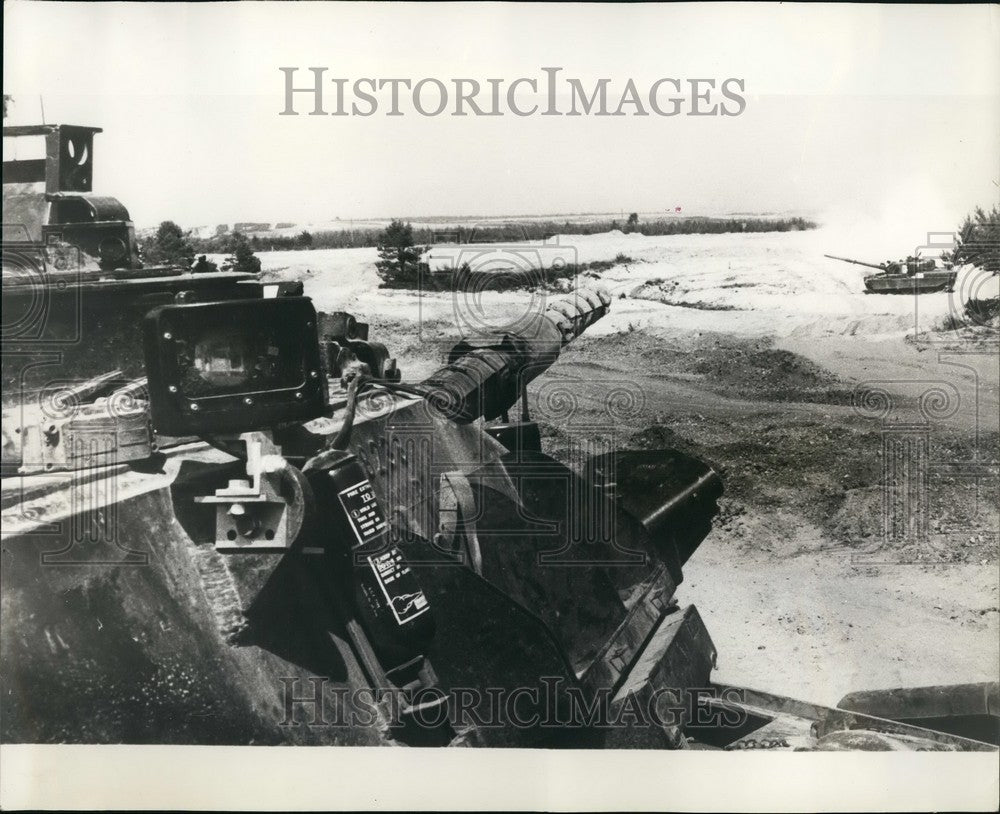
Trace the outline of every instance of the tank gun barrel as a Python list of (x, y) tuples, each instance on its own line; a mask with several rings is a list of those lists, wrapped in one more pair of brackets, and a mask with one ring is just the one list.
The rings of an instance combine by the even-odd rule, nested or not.
[(840, 261), (876, 269), (885, 270), (885, 264), (873, 264), (849, 258), (830, 255), (824, 253), (824, 257)]
[(431, 403), (447, 417), (460, 423), (468, 423), (482, 417), (491, 419), (499, 417), (523, 396), (527, 384), (547, 370), (558, 359), (561, 349), (609, 311), (611, 297), (604, 291), (580, 290), (551, 302), (522, 329), (475, 339), (465, 339), (454, 346), (449, 354), (448, 364), (423, 381), (421, 385)]

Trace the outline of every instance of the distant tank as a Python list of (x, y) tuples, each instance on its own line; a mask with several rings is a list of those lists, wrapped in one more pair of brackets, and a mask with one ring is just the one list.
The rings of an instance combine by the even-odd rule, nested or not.
[(902, 260), (874, 264), (848, 258), (824, 254), (825, 257), (874, 269), (878, 269), (880, 273), (863, 278), (867, 293), (894, 294), (911, 294), (930, 293), (940, 291), (952, 291), (957, 274), (947, 262), (940, 266), (934, 259), (909, 256)]

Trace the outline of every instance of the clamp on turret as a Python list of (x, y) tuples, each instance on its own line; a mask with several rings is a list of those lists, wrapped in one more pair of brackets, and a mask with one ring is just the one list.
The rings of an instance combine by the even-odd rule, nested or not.
[(233, 479), (210, 495), (195, 497), (195, 503), (216, 504), (216, 533), (215, 548), (219, 551), (279, 551), (291, 548), (304, 524), (307, 500), (306, 486), (302, 474), (283, 457), (281, 447), (275, 444), (270, 431), (253, 431), (240, 434), (236, 442), (244, 446), (247, 479)]

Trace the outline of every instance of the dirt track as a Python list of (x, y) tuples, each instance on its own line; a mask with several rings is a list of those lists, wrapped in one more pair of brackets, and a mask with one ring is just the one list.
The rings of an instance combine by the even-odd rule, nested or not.
[[(719, 467), (728, 488), (716, 527), (686, 566), (679, 600), (699, 606), (720, 652), (718, 679), (832, 704), (849, 690), (994, 679), (1000, 675), (998, 433), (1000, 340), (994, 330), (942, 335), (932, 330), (949, 313), (960, 312), (960, 292), (919, 298), (864, 296), (860, 270), (821, 258), (838, 237), (821, 231), (805, 233), (648, 238), (615, 234), (571, 238), (578, 262), (631, 258), (582, 283), (605, 286), (615, 294), (611, 313), (566, 350), (557, 365), (531, 388), (534, 412), (555, 455), (563, 455), (580, 440), (650, 447), (670, 445), (691, 450)], [(398, 355), (405, 380), (419, 379), (434, 370), (459, 331), (487, 323), (498, 325), (539, 304), (530, 294), (486, 292), (478, 301), (459, 302), (447, 295), (374, 290), (373, 250), (262, 254), (275, 277), (301, 277), (320, 308), (349, 310), (372, 323), (372, 335)], [(927, 474), (926, 527), (885, 536), (882, 486), (892, 465), (882, 460), (899, 432), (925, 434), (929, 452), (918, 468)], [(895, 514), (905, 519), (918, 514), (912, 506)], [(970, 478), (970, 462), (987, 476)]]
[[(694, 602), (704, 614), (720, 653), (718, 679), (832, 704), (852, 689), (984, 680), (997, 676), (998, 647), (997, 554), (998, 505), (996, 483), (976, 483), (943, 474), (931, 480), (928, 536), (885, 540), (882, 517), (882, 424), (860, 417), (851, 404), (852, 389), (798, 355), (760, 348), (760, 343), (710, 337), (686, 355), (667, 352), (640, 331), (601, 340), (590, 339), (567, 351), (555, 374), (571, 376), (583, 392), (574, 422), (583, 427), (594, 424), (586, 414), (603, 406), (605, 388), (626, 374), (642, 390), (646, 412), (618, 425), (617, 436), (631, 435), (629, 446), (680, 446), (711, 460), (722, 473), (728, 489), (714, 530), (685, 567), (686, 580), (678, 592), (682, 602)], [(962, 423), (936, 427), (931, 435), (933, 453), (956, 461), (997, 452), (996, 430), (975, 437)], [(553, 431), (555, 446), (574, 432), (571, 424)], [(761, 365), (757, 379), (741, 360)], [(653, 370), (646, 360), (664, 365)]]

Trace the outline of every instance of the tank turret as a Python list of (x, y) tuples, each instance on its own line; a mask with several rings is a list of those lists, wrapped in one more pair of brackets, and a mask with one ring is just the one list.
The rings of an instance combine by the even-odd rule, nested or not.
[(192, 273), (191, 268), (172, 266), (143, 266), (134, 224), (127, 208), (116, 197), (93, 193), (95, 135), (103, 131), (97, 127), (57, 124), (4, 127), (2, 268), (3, 276), (4, 406), (24, 400), (52, 379), (80, 382), (108, 371), (113, 358), (125, 376), (141, 374), (139, 326), (143, 315), (154, 305), (179, 301), (218, 300), (247, 296), (247, 285), (257, 285), (255, 275), (229, 272)]

